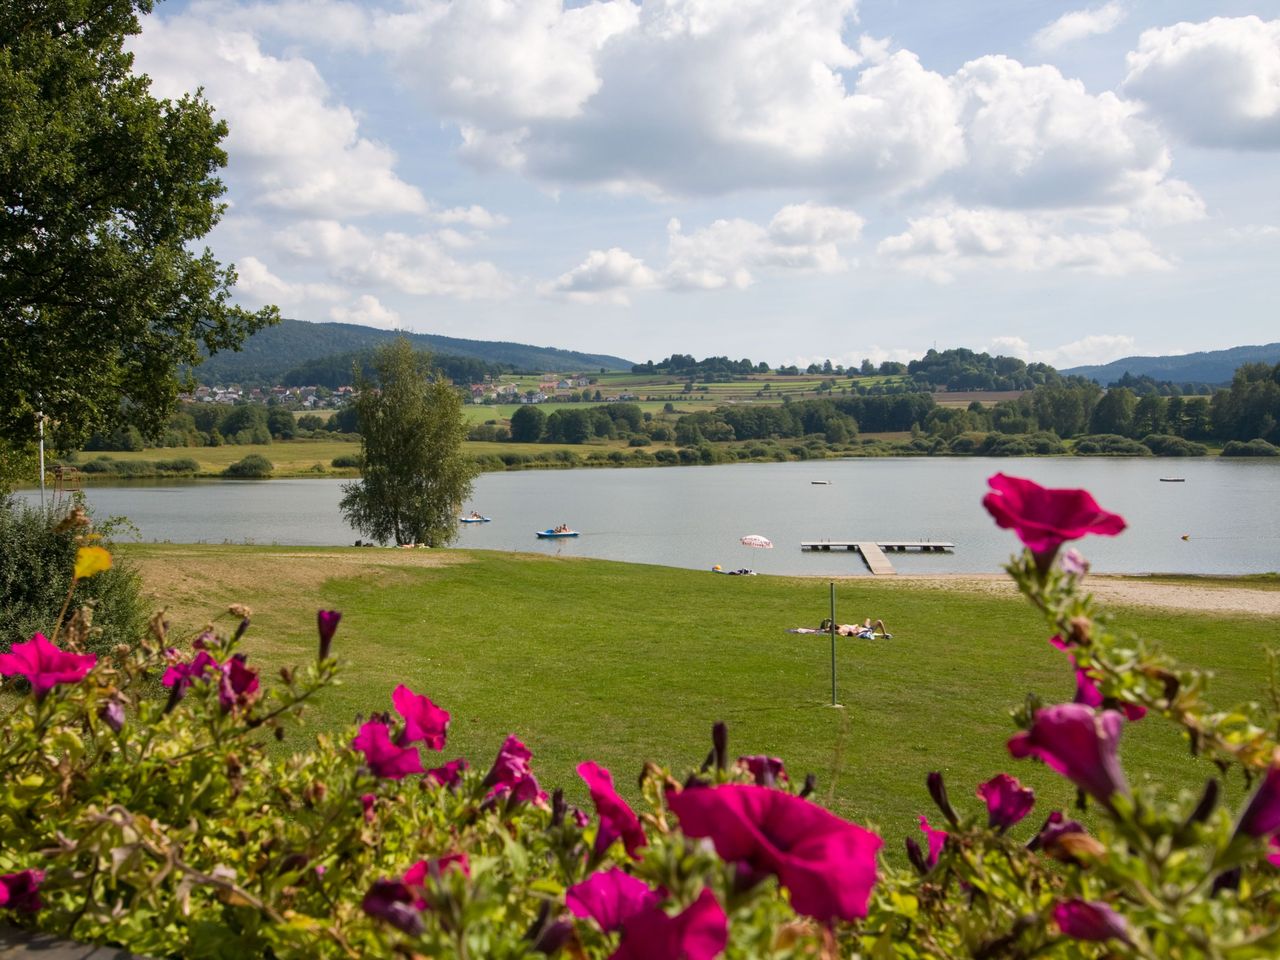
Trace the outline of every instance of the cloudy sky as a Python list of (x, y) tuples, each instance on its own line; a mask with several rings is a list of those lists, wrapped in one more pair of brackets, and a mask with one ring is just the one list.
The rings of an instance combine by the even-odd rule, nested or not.
[(673, 352), (788, 362), (912, 359), (933, 345), (991, 350), (1062, 365), (1280, 341), (1280, 0), (1105, 0), (1086, 6), (1031, 0), (420, 0), (167, 0), (130, 45), (159, 96), (201, 88), (228, 125), (227, 213), (208, 243), (239, 270), (238, 298), (250, 307), (273, 301), (287, 316), (659, 359)]

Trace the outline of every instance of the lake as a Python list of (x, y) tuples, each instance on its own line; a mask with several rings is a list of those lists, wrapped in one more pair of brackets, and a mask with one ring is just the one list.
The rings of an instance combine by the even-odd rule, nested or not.
[[(988, 476), (1001, 471), (1049, 486), (1089, 488), (1103, 507), (1126, 516), (1130, 528), (1118, 538), (1089, 538), (1081, 547), (1099, 572), (1254, 573), (1280, 570), (1280, 462), (1242, 459), (974, 458), (890, 458), (640, 469), (588, 469), (481, 474), (466, 508), (493, 518), (491, 523), (462, 525), (457, 547), (588, 557), (693, 568), (750, 568), (762, 574), (866, 575), (865, 564), (855, 552), (801, 553), (801, 540), (942, 540), (956, 543), (954, 554), (892, 554), (892, 563), (900, 573), (995, 573), (1015, 548), (1014, 534), (998, 530), (980, 505)], [(161, 481), (86, 489), (96, 516), (127, 515), (145, 541), (322, 545), (351, 545), (357, 537), (337, 512), (343, 480)], [(542, 541), (534, 533), (563, 522), (582, 532), (576, 540)], [(749, 549), (738, 542), (748, 533), (769, 537), (774, 549)], [(24, 489), (19, 495), (35, 502), (38, 492)], [(1162, 477), (1182, 477), (1183, 483), (1160, 482)]]

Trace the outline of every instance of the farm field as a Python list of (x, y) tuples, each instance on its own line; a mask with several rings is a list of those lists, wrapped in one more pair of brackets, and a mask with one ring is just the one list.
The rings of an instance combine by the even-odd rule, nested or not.
[[(446, 759), (461, 755), (483, 768), (507, 733), (519, 734), (533, 751), (535, 771), (546, 787), (564, 786), (575, 803), (587, 800), (573, 767), (584, 758), (604, 763), (629, 795), (642, 762), (651, 759), (681, 772), (702, 762), (713, 721), (728, 721), (732, 754), (766, 753), (782, 757), (794, 777), (815, 772), (821, 796), (841, 814), (879, 826), (896, 858), (919, 813), (931, 812), (923, 780), (929, 770), (943, 770), (956, 803), (972, 807), (974, 785), (1001, 770), (1013, 772), (1040, 792), (1040, 810), (1072, 804), (1075, 790), (1042, 766), (1009, 760), (1003, 744), (1014, 729), (1007, 715), (1033, 690), (1052, 702), (1070, 698), (1074, 683), (1063, 654), (1047, 645), (1044, 628), (1022, 599), (962, 585), (852, 580), (837, 584), (838, 618), (883, 617), (895, 637), (889, 641), (838, 640), (839, 710), (830, 706), (830, 649), (827, 637), (787, 635), (785, 628), (816, 624), (827, 613), (827, 581), (773, 577), (731, 578), (664, 567), (486, 552), (219, 546), (128, 545), (119, 554), (139, 570), (148, 593), (165, 606), (176, 630), (193, 631), (225, 610), (229, 602), (245, 602), (255, 610), (245, 649), (266, 674), (314, 655), (316, 608), (344, 612), (334, 649), (344, 662), (344, 685), (328, 692), (307, 720), (308, 733), (343, 728), (356, 715), (389, 708), (390, 689), (403, 681), (453, 713)], [(1123, 610), (1123, 625), (1156, 639), (1173, 655), (1216, 672), (1209, 695), (1220, 706), (1266, 697), (1265, 648), (1275, 637), (1269, 619), (1237, 613), (1195, 613), (1136, 607)], [(1152, 717), (1126, 729), (1121, 752), (1131, 770), (1144, 769), (1164, 790), (1197, 789), (1211, 772), (1160, 718)]]

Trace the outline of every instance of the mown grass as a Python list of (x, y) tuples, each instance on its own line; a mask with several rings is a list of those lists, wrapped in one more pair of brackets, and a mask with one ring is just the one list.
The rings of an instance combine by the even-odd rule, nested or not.
[[(174, 625), (191, 630), (235, 600), (256, 609), (247, 647), (253, 662), (274, 668), (314, 656), (316, 608), (335, 608), (345, 613), (334, 650), (344, 660), (343, 685), (327, 693), (310, 716), (309, 730), (341, 727), (359, 713), (388, 709), (391, 689), (400, 681), (431, 697), (454, 714), (447, 759), (460, 754), (486, 766), (504, 736), (516, 732), (530, 745), (543, 783), (565, 786), (578, 802), (586, 799), (573, 767), (588, 757), (609, 766), (628, 795), (645, 759), (685, 770), (705, 756), (712, 722), (728, 721), (732, 752), (780, 755), (796, 777), (812, 770), (834, 810), (862, 821), (878, 823), (897, 847), (930, 805), (922, 784), (928, 770), (943, 770), (958, 804), (971, 804), (974, 785), (1003, 769), (1036, 786), (1046, 804), (1069, 805), (1075, 792), (1045, 768), (1008, 759), (1004, 744), (1012, 729), (1007, 712), (1035, 690), (1048, 701), (1069, 699), (1074, 687), (1064, 657), (1045, 642), (1045, 629), (1020, 599), (859, 578), (836, 586), (841, 620), (883, 617), (895, 636), (890, 642), (837, 641), (839, 710), (830, 706), (830, 649), (827, 637), (787, 635), (786, 627), (816, 624), (828, 612), (827, 582), (794, 578), (731, 578), (663, 567), (480, 552), (131, 545), (122, 550), (169, 608)], [(1258, 618), (1135, 610), (1124, 611), (1123, 625), (1160, 640), (1169, 653), (1217, 672), (1212, 698), (1222, 705), (1265, 696), (1264, 646), (1275, 639), (1273, 625)], [(1130, 770), (1144, 769), (1169, 790), (1198, 788), (1213, 768), (1192, 759), (1171, 726), (1154, 717), (1126, 730), (1123, 751)]]

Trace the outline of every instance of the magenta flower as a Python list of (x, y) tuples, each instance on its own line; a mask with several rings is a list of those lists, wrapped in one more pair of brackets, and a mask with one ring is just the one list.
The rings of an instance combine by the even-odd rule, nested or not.
[(710, 837), (720, 857), (729, 862), (745, 861), (755, 872), (773, 873), (790, 892), (795, 911), (825, 922), (837, 918), (849, 920), (865, 917), (870, 893), (876, 879), (876, 855), (883, 843), (879, 836), (790, 793), (751, 785), (726, 784), (715, 787), (692, 788), (668, 795), (668, 804), (677, 815), (683, 832), (693, 838)]
[(442, 751), (446, 741), (446, 730), (450, 720), (449, 712), (437, 707), (428, 697), (416, 694), (402, 683), (393, 692), (392, 699), (395, 709), (405, 720), (405, 727), (397, 742), (402, 746), (417, 742), (424, 742), (431, 750)]
[(1280, 835), (1272, 835), (1268, 843), (1269, 848), (1266, 859), (1269, 864), (1275, 867), (1280, 867)]
[[(1147, 712), (1145, 706), (1119, 701), (1113, 701), (1109, 705), (1094, 680), (1087, 671), (1076, 667), (1075, 671), (1077, 687), (1074, 702), (1096, 708), (1114, 705), (1120, 709), (1128, 721), (1133, 722), (1144, 718)], [(1075, 663), (1074, 657), (1071, 657), (1073, 664)]]
[(384, 880), (375, 881), (362, 900), (362, 908), (366, 914), (385, 921), (394, 927), (411, 936), (420, 935), (424, 929), (423, 919), (415, 905), (416, 899), (412, 891), (403, 882)]
[(419, 910), (425, 909), (428, 903), (419, 893), (425, 894), (428, 878), (440, 878), (447, 869), (455, 867), (461, 870), (465, 877), (470, 877), (469, 861), (465, 853), (459, 852), (428, 860), (420, 860), (410, 867), (402, 877), (402, 881), (415, 895), (414, 905)]
[(780, 758), (760, 755), (738, 757), (738, 764), (746, 768), (759, 786), (773, 786), (777, 783), (788, 779), (784, 769), (783, 763)]
[(0, 875), (0, 907), (31, 912), (35, 912), (42, 909), (43, 905), (38, 892), (44, 878), (44, 872), (37, 870), (28, 869), (19, 872)]
[(946, 831), (936, 829), (931, 827), (926, 817), (922, 815), (918, 817), (920, 830), (926, 835), (928, 848), (925, 858), (926, 869), (931, 870), (936, 864), (947, 840), (948, 835)]
[(207, 670), (217, 671), (219, 667), (216, 660), (206, 651), (200, 650), (191, 662), (178, 661), (171, 664), (162, 677), (162, 682), (164, 686), (175, 688), (174, 695), (180, 697), (195, 680), (203, 676)]
[(388, 727), (380, 721), (372, 720), (364, 724), (352, 742), (353, 748), (364, 753), (366, 763), (374, 776), (398, 780), (409, 774), (422, 773), (421, 758), (416, 748), (398, 746), (391, 741)]
[(529, 765), (532, 755), (526, 746), (514, 735), (509, 735), (499, 751), (492, 768), (486, 776), (483, 785), (489, 788), (488, 798), (494, 798), (508, 793), (514, 802), (531, 802), (540, 804), (546, 801), (547, 795), (540, 787)]
[(463, 758), (458, 758), (438, 767), (427, 770), (426, 777), (438, 786), (453, 787), (460, 782), (462, 772), (469, 769), (469, 762)]
[(661, 899), (660, 895), (651, 889), (642, 881), (627, 874), (616, 866), (608, 870), (593, 874), (582, 882), (572, 886), (566, 892), (566, 906), (576, 917), (593, 919), (605, 933), (616, 930), (629, 918), (657, 905)]
[(579, 765), (576, 770), (588, 786), (600, 820), (595, 846), (596, 854), (603, 853), (617, 838), (621, 837), (628, 855), (636, 859), (638, 850), (647, 844), (647, 839), (638, 817), (626, 802), (616, 793), (610, 771), (589, 760)]
[(220, 667), (221, 675), (219, 682), (219, 701), (223, 711), (229, 711), (235, 708), (242, 708), (258, 697), (260, 684), (257, 672), (246, 666), (246, 655), (236, 654)]
[(1128, 793), (1128, 786), (1117, 756), (1118, 740), (1125, 721), (1119, 712), (1108, 710), (1098, 713), (1083, 704), (1064, 704), (1037, 710), (1031, 730), (1018, 733), (1007, 742), (1008, 751), (1016, 758), (1037, 757), (1099, 801), (1107, 803), (1115, 792)]
[(9, 653), (0, 654), (0, 676), (22, 675), (30, 682), (36, 701), (41, 701), (51, 688), (59, 684), (80, 682), (96, 664), (97, 656), (92, 654), (76, 654), (60, 650), (40, 633), (36, 633), (29, 642), (12, 644)]
[(1054, 920), (1064, 935), (1078, 940), (1098, 942), (1114, 939), (1129, 942), (1131, 938), (1128, 925), (1124, 918), (1103, 902), (1074, 899), (1056, 904), (1052, 911)]
[(727, 918), (711, 889), (704, 889), (693, 904), (679, 915), (672, 917), (656, 905), (626, 920), (623, 926), (621, 944), (609, 960), (712, 960), (724, 951), (728, 941)]
[(375, 820), (375, 809), (377, 800), (376, 795), (369, 793), (361, 795), (360, 800), (365, 821), (371, 823)]
[(1000, 773), (977, 788), (977, 796), (985, 802), (988, 810), (988, 826), (1002, 833), (1010, 827), (1021, 821), (1030, 811), (1034, 805), (1035, 795), (1033, 790), (1022, 785), (1018, 779), (1005, 773)]
[(1127, 525), (1121, 516), (1102, 510), (1087, 491), (1079, 489), (1047, 489), (1029, 480), (997, 474), (987, 480), (992, 491), (983, 498), (983, 504), (1001, 528), (1014, 529), (1020, 539), (1035, 556), (1040, 571), (1047, 570), (1062, 543), (1088, 534), (1115, 535), (1123, 531)]
[(1274, 765), (1267, 770), (1261, 783), (1249, 801), (1240, 819), (1237, 831), (1256, 838), (1266, 837), (1280, 831), (1280, 766)]
[(339, 611), (319, 610), (317, 614), (317, 620), (319, 636), (319, 659), (323, 661), (329, 657), (332, 639), (335, 633), (342, 615)]

